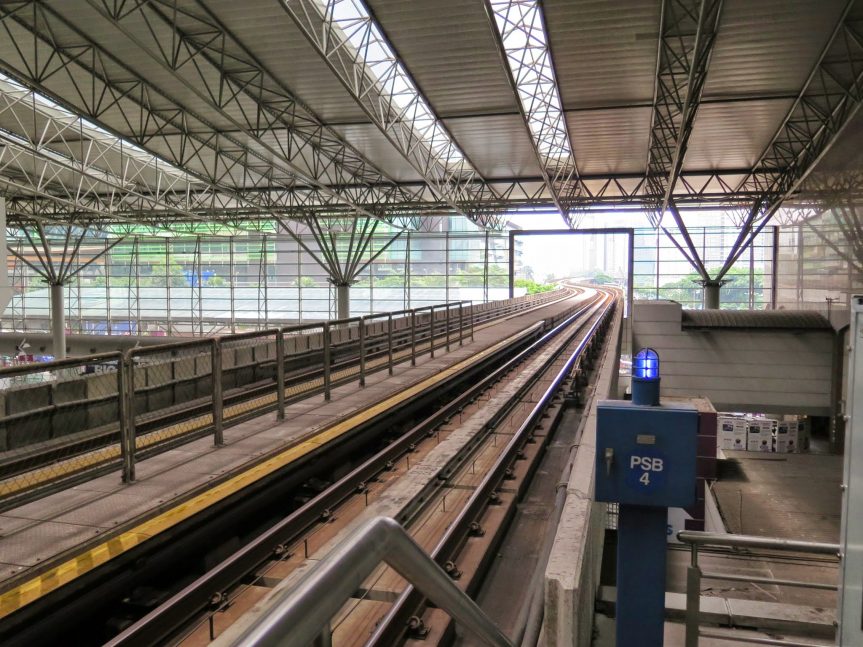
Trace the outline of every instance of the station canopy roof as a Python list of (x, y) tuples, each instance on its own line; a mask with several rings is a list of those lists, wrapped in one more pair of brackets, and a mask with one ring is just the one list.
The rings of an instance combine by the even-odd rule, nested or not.
[(315, 219), (322, 223), (366, 216), (413, 229), (440, 215), (461, 214), (482, 227), (500, 228), (513, 210), (559, 211), (572, 227), (585, 210), (628, 204), (644, 206), (657, 226), (679, 218), (678, 209), (719, 205), (734, 210), (747, 236), (793, 196), (854, 117), (863, 96), (863, 0), (412, 0), (197, 0), (18, 2), (0, 3), (0, 191), (6, 196), (9, 223), (144, 223), (154, 227), (217, 222), (241, 228), (279, 219)]

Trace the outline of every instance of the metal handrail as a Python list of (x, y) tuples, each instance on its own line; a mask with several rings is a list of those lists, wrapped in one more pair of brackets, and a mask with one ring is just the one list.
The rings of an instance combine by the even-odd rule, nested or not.
[(306, 647), (314, 641), (329, 645), (331, 619), (382, 562), (390, 566), (454, 619), (474, 633), (486, 644), (498, 647), (512, 647), (510, 641), (469, 596), (459, 588), (446, 573), (410, 536), (393, 518), (377, 517), (368, 522), (320, 561), (293, 587), (284, 592), (268, 612), (262, 615), (232, 645), (248, 647)]
[(701, 580), (706, 579), (807, 588), (822, 590), (838, 590), (837, 584), (727, 574), (711, 571), (702, 571), (698, 564), (698, 547), (708, 546), (755, 549), (839, 556), (839, 544), (793, 540), (758, 536), (691, 531), (684, 530), (677, 533), (678, 540), (689, 545), (691, 553), (691, 561), (687, 569), (686, 588), (685, 647), (697, 647), (699, 637), (730, 640), (766, 645), (780, 645), (786, 647), (822, 647), (813, 643), (800, 643), (768, 638), (748, 639), (744, 641), (740, 637), (713, 632), (703, 632), (699, 628)]
[(838, 555), (839, 545), (831, 543), (811, 542), (758, 536), (683, 530), (677, 533), (678, 541), (692, 545), (705, 545), (742, 548), (755, 548), (767, 550), (794, 551), (821, 554)]

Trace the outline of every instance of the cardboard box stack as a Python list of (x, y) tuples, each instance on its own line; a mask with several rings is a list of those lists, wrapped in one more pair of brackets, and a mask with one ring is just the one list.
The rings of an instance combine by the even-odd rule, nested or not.
[(719, 434), (718, 443), (720, 448), (724, 450), (735, 450), (742, 451), (746, 449), (747, 432), (748, 424), (746, 418), (742, 417), (727, 416), (723, 416), (718, 418), (718, 428)]
[(805, 421), (791, 415), (780, 421), (758, 416), (748, 416), (740, 414), (719, 414), (717, 423), (718, 431), (718, 446), (724, 450), (760, 452), (794, 453), (806, 450)]

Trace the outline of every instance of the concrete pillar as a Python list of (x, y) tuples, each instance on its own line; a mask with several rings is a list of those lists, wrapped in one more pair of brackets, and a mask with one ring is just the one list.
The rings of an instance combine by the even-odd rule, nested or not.
[(64, 288), (62, 284), (50, 284), (51, 308), (52, 351), (56, 359), (66, 359), (65, 325)]
[(0, 195), (0, 316), (4, 312), (12, 297), (12, 289), (9, 276), (7, 259), (8, 255), (7, 249), (6, 230), (6, 213), (5, 198)]
[(336, 319), (345, 319), (350, 317), (350, 284), (336, 284), (336, 300), (337, 304), (336, 315)]
[(720, 289), (724, 281), (703, 281), (702, 283), (704, 291), (703, 305), (704, 309), (720, 309)]

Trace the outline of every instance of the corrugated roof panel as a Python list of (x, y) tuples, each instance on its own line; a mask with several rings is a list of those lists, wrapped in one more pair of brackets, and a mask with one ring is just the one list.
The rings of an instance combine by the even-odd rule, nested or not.
[(798, 93), (839, 18), (845, 0), (740, 0), (726, 0), (704, 90), (705, 97)]
[(274, 76), (313, 110), (323, 121), (336, 123), (369, 120), (338, 79), (302, 34), (281, 4), (272, 0), (208, 0), (207, 5), (219, 19), (265, 66)]
[(379, 130), (374, 124), (346, 124), (333, 126), (335, 130), (339, 133), (364, 156), (374, 161), (375, 165), (383, 172), (398, 181), (413, 181), (422, 180), (419, 175)]
[(576, 2), (569, 0), (545, 0), (543, 4), (553, 59), (556, 67), (564, 109), (651, 103), (653, 98), (661, 3), (656, 0), (583, 0)]
[(541, 171), (524, 122), (520, 114), (498, 116), (490, 116), (445, 120), (446, 127), (458, 141), (481, 175), (487, 178), (500, 177), (541, 176)]
[(705, 103), (699, 107), (683, 166), (684, 170), (728, 169), (749, 168), (755, 163), (779, 126), (792, 104), (792, 100), (782, 99), (778, 100), (745, 101), (726, 103)]
[(506, 70), (482, 1), (466, 2), (462, 0), (436, 0), (432, 2), (405, 2), (401, 0), (369, 0), (368, 3), (384, 32), (438, 116), (442, 118), (478, 113), (513, 112), (517, 110), (516, 97), (506, 74)]
[(822, 315), (816, 311), (795, 310), (691, 310), (683, 309), (682, 314), (682, 328), (727, 328), (754, 329), (823, 330), (832, 331), (832, 327), (829, 321)]
[(651, 114), (651, 107), (604, 110), (576, 111), (567, 113), (567, 123), (579, 171), (583, 174), (634, 173), (644, 172)]

